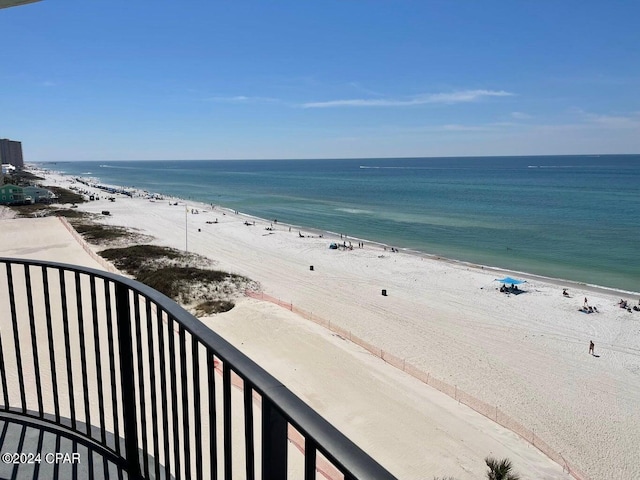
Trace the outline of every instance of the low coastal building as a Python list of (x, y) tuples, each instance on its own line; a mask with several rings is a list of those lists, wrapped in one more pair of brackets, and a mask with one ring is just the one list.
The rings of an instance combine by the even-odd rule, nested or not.
[(49, 190), (41, 187), (35, 186), (29, 186), (25, 187), (22, 187), (23, 192), (25, 201), (30, 201), (31, 203), (48, 202), (56, 198), (55, 194)]
[(25, 199), (23, 188), (12, 184), (8, 184), (0, 186), (0, 204), (4, 204), (6, 205), (13, 204), (24, 203)]
[(15, 166), (14, 166), (11, 164), (6, 163), (8, 164), (3, 163), (1, 166), (1, 174), (4, 175), (10, 174), (15, 170)]

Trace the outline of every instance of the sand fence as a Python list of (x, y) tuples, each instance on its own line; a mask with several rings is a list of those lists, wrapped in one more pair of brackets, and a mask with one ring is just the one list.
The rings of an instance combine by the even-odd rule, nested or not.
[(363, 348), (373, 355), (424, 383), (447, 395), (516, 434), (533, 446), (559, 465), (576, 480), (588, 480), (587, 475), (577, 469), (558, 452), (531, 430), (521, 424), (499, 409), (497, 405), (491, 405), (459, 389), (456, 385), (452, 385), (437, 378), (404, 359), (385, 351), (343, 328), (325, 319), (297, 307), (290, 302), (285, 302), (262, 292), (255, 292), (247, 291), (246, 295), (251, 298), (265, 301), (276, 304), (293, 312), (304, 318), (324, 327), (343, 338), (348, 340)]
[(65, 228), (69, 231), (72, 236), (76, 241), (90, 257), (103, 267), (107, 272), (118, 274), (122, 274), (117, 268), (95, 252), (84, 239), (73, 227), (67, 220), (65, 217), (59, 216), (57, 217)]

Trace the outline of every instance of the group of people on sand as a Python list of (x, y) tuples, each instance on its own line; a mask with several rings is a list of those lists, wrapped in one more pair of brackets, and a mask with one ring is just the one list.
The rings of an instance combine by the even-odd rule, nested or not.
[(599, 313), (599, 312), (596, 307), (589, 306), (585, 306), (581, 308), (578, 310), (584, 313)]
[(596, 307), (595, 306), (591, 306), (588, 304), (588, 300), (586, 296), (584, 299), (583, 307), (578, 310), (584, 313), (599, 313)]
[[(629, 312), (636, 311), (640, 312), (640, 300), (637, 305), (630, 306), (632, 305), (626, 300), (620, 299), (618, 306), (628, 311)], [(599, 313), (597, 308), (593, 307), (588, 304), (588, 300), (585, 296), (583, 306), (578, 310), (584, 313)], [(570, 298), (570, 296), (567, 289), (565, 288), (562, 293), (564, 297)], [(501, 288), (500, 292), (506, 291)]]
[(626, 300), (621, 299), (618, 303), (619, 307), (625, 309), (629, 312), (636, 311), (640, 311), (640, 300), (638, 304), (638, 305), (631, 306), (629, 302)]
[(307, 235), (303, 235), (299, 230), (298, 235), (299, 233), (299, 238), (323, 238), (323, 234), (317, 235), (319, 236)]
[[(582, 307), (578, 309), (578, 311), (589, 314), (590, 313), (599, 313), (597, 307), (589, 305), (587, 296), (584, 299), (583, 305)], [(571, 298), (570, 296), (567, 288), (563, 288), (562, 294), (564, 297)]]
[(506, 284), (502, 284), (502, 285), (500, 288), (500, 292), (503, 293), (511, 293), (518, 292), (520, 291), (517, 285), (513, 284), (509, 287), (508, 288)]

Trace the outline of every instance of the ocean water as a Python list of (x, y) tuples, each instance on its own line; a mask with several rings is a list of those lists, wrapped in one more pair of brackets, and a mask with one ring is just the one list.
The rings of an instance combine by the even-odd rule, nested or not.
[(40, 166), (72, 175), (97, 178), (103, 183), (140, 188), (153, 192), (220, 205), (256, 216), (310, 228), (320, 229), (459, 260), (631, 291), (640, 292), (640, 155), (580, 156), (294, 160), (59, 162)]

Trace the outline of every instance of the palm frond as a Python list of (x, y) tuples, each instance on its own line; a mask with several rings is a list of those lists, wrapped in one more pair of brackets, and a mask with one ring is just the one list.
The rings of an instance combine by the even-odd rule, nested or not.
[(489, 469), (487, 473), (487, 480), (520, 480), (520, 476), (517, 474), (512, 472), (513, 466), (510, 460), (506, 459), (498, 460), (492, 457), (488, 457), (484, 459)]

